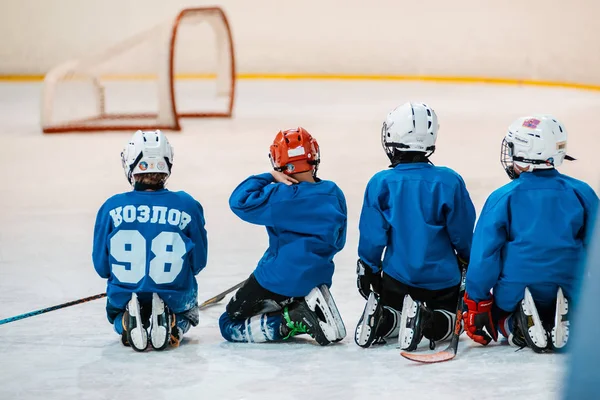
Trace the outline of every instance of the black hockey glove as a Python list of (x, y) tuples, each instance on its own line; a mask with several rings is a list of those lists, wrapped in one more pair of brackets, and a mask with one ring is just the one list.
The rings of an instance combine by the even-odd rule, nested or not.
[(365, 263), (360, 259), (358, 259), (357, 264), (357, 287), (360, 294), (367, 300), (371, 291), (373, 291), (379, 294), (381, 291), (382, 274), (380, 270), (377, 273), (373, 272), (372, 268)]

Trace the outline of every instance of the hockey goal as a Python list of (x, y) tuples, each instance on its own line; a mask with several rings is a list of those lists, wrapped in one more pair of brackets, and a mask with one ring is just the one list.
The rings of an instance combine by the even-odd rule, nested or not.
[(228, 21), (222, 9), (218, 7), (186, 8), (166, 22), (138, 34), (94, 55), (66, 62), (53, 68), (45, 77), (41, 104), (41, 122), (44, 133), (108, 131), (151, 129), (180, 130), (180, 117), (231, 117), (234, 105), (235, 89), (235, 60), (232, 36)]

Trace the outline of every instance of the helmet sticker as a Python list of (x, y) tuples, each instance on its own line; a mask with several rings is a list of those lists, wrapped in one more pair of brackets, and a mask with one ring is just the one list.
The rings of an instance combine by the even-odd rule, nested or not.
[(541, 122), (539, 119), (531, 118), (532, 119), (527, 119), (524, 121), (522, 126), (527, 128), (536, 129), (540, 123)]
[(305, 154), (305, 150), (303, 146), (298, 146), (300, 147), (292, 148), (288, 149), (288, 157), (300, 156)]
[(143, 161), (139, 163), (139, 168), (142, 172), (143, 171), (147, 170), (148, 166), (148, 164), (144, 161)]
[(165, 162), (161, 161), (157, 163), (157, 169), (162, 171), (163, 170), (167, 167), (166, 166)]
[(292, 164), (287, 164), (285, 167), (288, 172), (293, 172), (295, 170), (295, 166)]
[(559, 150), (565, 150), (567, 142), (566, 141), (556, 142), (556, 149)]

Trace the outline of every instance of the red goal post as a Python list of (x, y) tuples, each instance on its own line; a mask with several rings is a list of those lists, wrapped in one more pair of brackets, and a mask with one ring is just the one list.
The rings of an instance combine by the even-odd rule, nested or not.
[[(41, 122), (44, 133), (111, 131), (147, 129), (181, 130), (179, 118), (231, 117), (234, 105), (236, 79), (234, 46), (229, 21), (220, 7), (199, 7), (181, 10), (175, 18), (131, 37), (101, 52), (84, 58), (68, 61), (55, 67), (46, 74), (42, 93)], [(216, 95), (221, 97), (219, 107), (204, 108), (194, 100), (201, 97), (216, 97), (206, 95), (206, 86), (187, 88), (185, 100), (192, 105), (185, 110), (179, 108), (177, 92), (176, 49), (183, 32), (206, 22), (214, 33), (216, 53), (213, 64), (214, 70), (208, 73), (201, 67), (194, 71), (196, 60), (187, 60), (186, 68), (192, 69), (191, 77), (211, 78), (210, 82), (216, 84)], [(132, 94), (137, 94), (139, 98), (127, 100)], [(187, 41), (196, 39), (195, 35), (188, 35)], [(144, 69), (143, 74), (139, 73), (138, 67)], [(197, 49), (187, 50), (190, 55)]]

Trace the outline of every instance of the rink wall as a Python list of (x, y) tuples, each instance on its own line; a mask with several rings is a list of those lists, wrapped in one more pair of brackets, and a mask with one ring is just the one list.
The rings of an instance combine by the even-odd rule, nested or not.
[[(488, 79), (503, 81), (535, 81), (573, 84), (600, 89), (600, 0), (433, 0), (425, 1), (389, 0), (287, 0), (227, 0), (216, 4), (208, 1), (165, 0), (4, 0), (0, 20), (0, 76), (34, 77), (42, 75), (56, 64), (106, 47), (162, 21), (182, 8), (194, 6), (218, 5), (224, 8), (230, 20), (235, 41), (238, 71), (243, 77), (289, 77), (402, 78), (418, 77), (459, 80)], [(207, 73), (211, 67), (198, 67), (198, 60), (203, 58), (201, 47), (186, 46), (178, 62), (186, 72)], [(142, 63), (139, 58), (122, 63), (118, 73), (137, 74)], [(210, 41), (199, 39), (199, 44), (210, 46)]]

